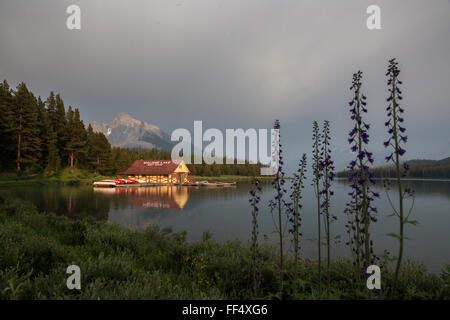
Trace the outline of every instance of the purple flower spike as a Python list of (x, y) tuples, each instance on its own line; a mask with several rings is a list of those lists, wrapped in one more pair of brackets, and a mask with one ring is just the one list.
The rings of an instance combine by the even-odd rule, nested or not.
[[(364, 229), (369, 225), (362, 225), (361, 222), (370, 220), (370, 213), (376, 210), (371, 204), (375, 196), (372, 193), (371, 186), (376, 183), (375, 176), (370, 170), (370, 164), (374, 163), (373, 153), (366, 150), (370, 140), (369, 134), (370, 124), (366, 123), (363, 119), (367, 110), (367, 104), (365, 96), (361, 92), (361, 86), (362, 72), (359, 71), (353, 75), (352, 89), (354, 93), (355, 104), (350, 117), (354, 124), (354, 128), (350, 133), (350, 139), (348, 139), (352, 152), (356, 153), (355, 159), (350, 162), (348, 167), (349, 171), (348, 177), (352, 191), (348, 193), (351, 198), (346, 207), (345, 211), (349, 217), (349, 221), (346, 227), (351, 240), (347, 243), (351, 248), (353, 253), (357, 255), (359, 261), (365, 261), (366, 258), (361, 251), (357, 253), (357, 247), (359, 248), (363, 245), (365, 241), (369, 242), (371, 237), (367, 237)], [(391, 122), (388, 121), (384, 124), (391, 130)], [(384, 143), (387, 148), (390, 144), (390, 139)], [(389, 105), (387, 111), (392, 113), (392, 109)], [(391, 155), (387, 161), (393, 156)]]

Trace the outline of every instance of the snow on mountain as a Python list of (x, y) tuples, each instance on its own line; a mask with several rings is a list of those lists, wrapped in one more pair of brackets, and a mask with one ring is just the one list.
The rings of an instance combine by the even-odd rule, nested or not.
[(162, 131), (158, 126), (147, 123), (147, 122), (138, 120), (125, 113), (121, 112), (108, 124), (95, 121), (89, 123), (95, 132), (100, 132), (104, 133), (111, 145), (117, 147), (150, 149), (155, 148), (159, 150), (170, 151), (173, 145), (168, 134)]

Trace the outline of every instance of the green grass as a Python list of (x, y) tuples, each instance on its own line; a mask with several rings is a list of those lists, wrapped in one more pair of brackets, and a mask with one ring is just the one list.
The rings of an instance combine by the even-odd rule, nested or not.
[(87, 170), (81, 169), (74, 169), (66, 168), (61, 170), (55, 174), (47, 175), (42, 173), (33, 175), (19, 175), (15, 173), (4, 173), (0, 174), (0, 186), (30, 185), (64, 184), (91, 184), (95, 181), (110, 178), (110, 176), (97, 175)]
[[(62, 216), (38, 213), (32, 205), (0, 196), (0, 299), (252, 299), (250, 248), (234, 240), (221, 245), (205, 236), (202, 242), (186, 243), (186, 232), (173, 233), (171, 229), (161, 229), (154, 224), (143, 231), (133, 230), (91, 219), (73, 220)], [(409, 262), (404, 265), (399, 282), (399, 293), (401, 299), (448, 299), (450, 295), (450, 267), (440, 275), (428, 273), (423, 266)], [(385, 291), (368, 293), (364, 281), (355, 281), (355, 270), (349, 260), (339, 259), (331, 263), (332, 285), (330, 296), (324, 296), (324, 289), (321, 298), (340, 299), (382, 299)], [(286, 260), (285, 282), (287, 299), (321, 299), (318, 289), (316, 261), (302, 260), (300, 264), (300, 278), (297, 282), (299, 294), (293, 295), (293, 262), (290, 256)], [(261, 251), (262, 291), (259, 298), (270, 299), (277, 298), (278, 279), (277, 253), (273, 247), (263, 247)], [(73, 263), (81, 268), (81, 290), (69, 290), (66, 286), (66, 268)], [(382, 287), (387, 287), (393, 275), (391, 270), (382, 268)]]

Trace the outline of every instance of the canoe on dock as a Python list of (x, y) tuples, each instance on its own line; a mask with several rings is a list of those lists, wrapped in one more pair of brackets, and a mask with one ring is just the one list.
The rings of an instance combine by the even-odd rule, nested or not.
[[(146, 187), (151, 186), (172, 185), (170, 184), (152, 183), (146, 183), (138, 180), (130, 179), (113, 179), (111, 180), (105, 180), (94, 182), (93, 185), (95, 187)], [(236, 186), (236, 182), (224, 182), (202, 181), (190, 181), (181, 185), (184, 186), (191, 186), (212, 187), (229, 187)], [(177, 186), (179, 184), (172, 184), (174, 186)]]
[(110, 180), (103, 180), (94, 182), (93, 185), (96, 187), (115, 187), (125, 185), (138, 185), (139, 183), (139, 181), (132, 179), (112, 179)]

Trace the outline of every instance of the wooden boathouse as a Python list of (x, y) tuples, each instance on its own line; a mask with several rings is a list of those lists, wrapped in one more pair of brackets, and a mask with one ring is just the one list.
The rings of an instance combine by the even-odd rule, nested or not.
[(181, 160), (137, 160), (125, 171), (118, 174), (122, 175), (129, 179), (133, 179), (137, 180), (141, 183), (158, 184), (184, 184), (188, 179), (190, 172), (185, 163)]

